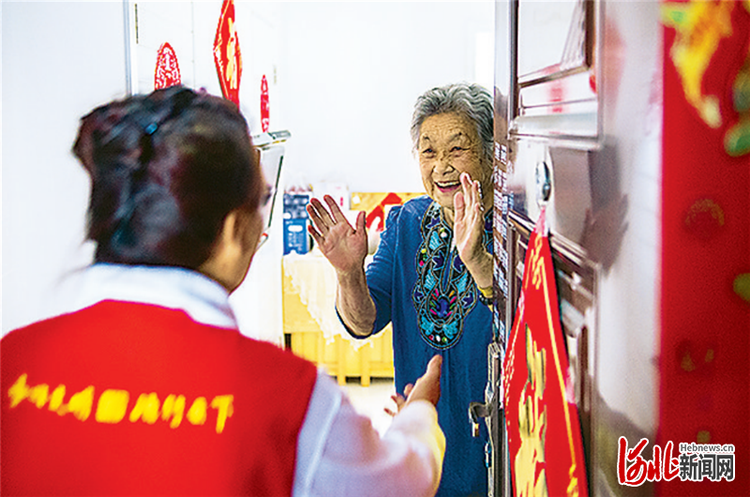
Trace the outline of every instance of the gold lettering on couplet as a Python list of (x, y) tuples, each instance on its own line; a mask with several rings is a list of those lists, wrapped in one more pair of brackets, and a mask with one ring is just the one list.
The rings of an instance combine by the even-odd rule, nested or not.
[(529, 327), (526, 324), (526, 354), (528, 377), (520, 396), (518, 421), (521, 446), (515, 458), (514, 465), (518, 485), (519, 495), (526, 496), (548, 496), (548, 489), (544, 467), (545, 459), (544, 445), (546, 430), (546, 419), (547, 415), (543, 400), (545, 385), (545, 371), (546, 351), (538, 349), (536, 342), (532, 339)]

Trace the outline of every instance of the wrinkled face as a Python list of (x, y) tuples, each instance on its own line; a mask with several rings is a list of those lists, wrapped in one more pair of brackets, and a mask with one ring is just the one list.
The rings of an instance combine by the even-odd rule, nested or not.
[(473, 180), (479, 181), (484, 192), (491, 192), (491, 170), (482, 163), (482, 147), (476, 128), (469, 120), (455, 113), (443, 113), (428, 117), (421, 125), (418, 144), (419, 163), (423, 184), (428, 195), (442, 207), (453, 212), (453, 196), (461, 189), (459, 177), (462, 172), (468, 173)]

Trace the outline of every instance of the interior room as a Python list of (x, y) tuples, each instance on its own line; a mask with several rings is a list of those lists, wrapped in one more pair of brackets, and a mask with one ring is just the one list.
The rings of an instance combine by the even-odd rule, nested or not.
[[(284, 245), (292, 223), (285, 224), (285, 194), (338, 194), (353, 211), (377, 205), (391, 191), (406, 199), (424, 192), (408, 132), (415, 98), (428, 88), (455, 82), (476, 82), (492, 89), (494, 2), (235, 2), (235, 22), (242, 64), (238, 101), (254, 135), (281, 132), (286, 138), (264, 136), (255, 141), (269, 144), (267, 176), (280, 172), (266, 240), (257, 254), (245, 283), (230, 297), (243, 334), (284, 346), (286, 331), (311, 331), (307, 334), (287, 333), (286, 342), (301, 348), (366, 403), (381, 428), (389, 419), (383, 412), (392, 392), (392, 361), (389, 347), (366, 345), (349, 340), (333, 314), (331, 285), (312, 289), (309, 281), (333, 281), (322, 259), (306, 252), (316, 250), (304, 230), (301, 246)], [(71, 152), (77, 122), (87, 110), (110, 99), (154, 90), (159, 48), (166, 42), (173, 48), (183, 85), (222, 95), (213, 50), (222, 1), (192, 2), (2, 2), (3, 40), (3, 278), (2, 333), (52, 315), (64, 305), (68, 277), (91, 262), (93, 246), (84, 241), (88, 179)], [(362, 382), (361, 357), (373, 353), (375, 369)], [(267, 85), (267, 129), (261, 123), (261, 81)], [(336, 371), (338, 354), (349, 356), (349, 371)], [(356, 390), (362, 385), (373, 385), (366, 396)]]
[[(750, 0), (490, 0), (453, 2), (269, 1), (240, 0), (43, 2), (2, 0), (2, 31), (2, 260), (2, 413), (0, 479), (36, 485), (39, 495), (60, 490), (36, 461), (43, 453), (60, 478), (75, 474), (76, 457), (53, 459), (47, 440), (79, 450), (105, 484), (80, 493), (97, 494), (108, 485), (150, 494), (175, 482), (197, 493), (190, 477), (208, 474), (190, 451), (214, 449), (205, 493), (243, 493), (250, 472), (274, 495), (374, 495), (476, 495), (663, 496), (750, 495), (750, 116)], [(86, 275), (113, 270), (115, 284), (120, 271), (148, 276), (133, 293), (75, 305), (92, 287)], [(247, 437), (262, 437), (267, 458), (213, 442), (228, 426)], [(201, 311), (193, 315), (160, 291), (169, 271), (181, 275), (176, 286)], [(156, 231), (159, 237), (140, 260), (105, 253), (118, 242), (127, 248)], [(88, 385), (88, 364), (110, 374), (110, 351), (122, 385)], [(237, 388), (235, 394), (197, 392), (215, 373)], [(166, 314), (181, 327), (164, 325), (153, 340), (149, 312)], [(110, 323), (105, 334), (78, 324), (81, 314)], [(201, 345), (225, 339), (215, 328), (231, 333), (206, 363)], [(168, 378), (194, 397), (150, 386)], [(119, 467), (151, 475), (141, 489)], [(113, 453), (110, 439), (149, 454)], [(221, 465), (227, 453), (257, 467)], [(55, 376), (69, 374), (81, 385), (67, 389)], [(163, 224), (135, 223), (143, 209)], [(55, 326), (59, 342), (36, 338)], [(176, 329), (194, 331), (201, 340), (187, 341)], [(121, 325), (146, 338), (127, 340)], [(152, 357), (174, 360), (176, 373)], [(421, 491), (394, 491), (405, 481)], [(370, 463), (380, 456), (393, 467)], [(169, 248), (180, 257), (159, 258)]]

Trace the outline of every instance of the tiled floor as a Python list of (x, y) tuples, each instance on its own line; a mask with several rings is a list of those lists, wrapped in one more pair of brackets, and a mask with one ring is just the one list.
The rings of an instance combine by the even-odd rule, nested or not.
[(356, 410), (361, 414), (368, 416), (371, 420), (374, 428), (382, 435), (389, 426), (391, 421), (391, 416), (384, 411), (385, 406), (395, 409), (395, 405), (391, 399), (391, 395), (395, 392), (392, 379), (373, 378), (369, 387), (361, 387), (358, 380), (348, 380), (344, 388), (352, 402)]

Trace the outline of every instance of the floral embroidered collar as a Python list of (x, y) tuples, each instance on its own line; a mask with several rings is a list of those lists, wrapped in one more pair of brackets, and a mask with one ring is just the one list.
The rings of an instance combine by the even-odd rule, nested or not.
[[(464, 319), (475, 306), (478, 300), (478, 290), (469, 272), (461, 260), (456, 249), (453, 245), (453, 231), (444, 218), (441, 207), (433, 201), (426, 211), (419, 226), (422, 239), (416, 258), (417, 277), (412, 294), (412, 298), (417, 312), (417, 319), (421, 336), (431, 346), (438, 349), (447, 349), (456, 344), (462, 335)], [(485, 218), (485, 227), (482, 243), (491, 251), (492, 235), (492, 217), (489, 212)]]

